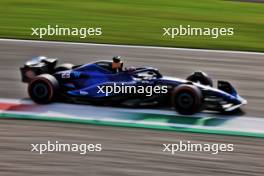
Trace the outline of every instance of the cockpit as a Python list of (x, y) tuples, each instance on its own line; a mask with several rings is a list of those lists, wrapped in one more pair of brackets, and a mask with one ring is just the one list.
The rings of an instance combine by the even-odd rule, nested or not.
[(148, 80), (157, 79), (162, 77), (161, 73), (156, 69), (150, 67), (148, 68), (138, 68), (133, 72), (132, 73), (133, 78), (136, 80)]

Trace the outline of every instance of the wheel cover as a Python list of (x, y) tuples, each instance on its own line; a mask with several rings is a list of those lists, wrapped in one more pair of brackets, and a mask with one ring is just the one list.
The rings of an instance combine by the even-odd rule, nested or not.
[(47, 85), (45, 83), (39, 82), (40, 83), (35, 83), (35, 84), (32, 91), (33, 91), (34, 96), (39, 99), (43, 99), (44, 97), (44, 99), (49, 97), (49, 92), (48, 88), (49, 89)]
[(176, 101), (177, 101), (179, 106), (182, 108), (187, 109), (192, 107), (194, 103), (194, 100), (191, 94), (187, 93), (181, 93), (181, 95), (180, 93), (178, 97), (177, 95)]

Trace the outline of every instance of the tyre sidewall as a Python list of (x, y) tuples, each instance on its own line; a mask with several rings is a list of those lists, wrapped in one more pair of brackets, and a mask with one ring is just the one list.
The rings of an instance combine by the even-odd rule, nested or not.
[[(200, 111), (202, 107), (202, 95), (200, 90), (196, 87), (192, 85), (180, 85), (174, 89), (172, 96), (172, 104), (173, 106), (176, 110), (178, 112), (181, 114), (192, 114), (196, 113)], [(189, 106), (185, 107), (181, 106), (182, 102), (178, 102), (180, 101), (178, 100), (184, 96), (192, 99), (189, 99), (193, 101)]]
[[(31, 99), (35, 102), (41, 104), (46, 104), (51, 102), (54, 100), (56, 89), (56, 84), (49, 79), (49, 77), (41, 75), (33, 79), (29, 84), (28, 89), (28, 93)], [(44, 97), (41, 97), (41, 95), (37, 95), (36, 94), (36, 86), (41, 86), (46, 91), (47, 95), (42, 95)], [(50, 74), (49, 76), (52, 78), (52, 77)]]

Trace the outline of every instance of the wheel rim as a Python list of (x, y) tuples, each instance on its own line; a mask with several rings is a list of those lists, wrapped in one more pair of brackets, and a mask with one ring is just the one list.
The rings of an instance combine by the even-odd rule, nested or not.
[(33, 88), (33, 94), (34, 94), (36, 98), (41, 99), (48, 97), (49, 91), (47, 85), (43, 83), (36, 83), (34, 87)]
[(187, 93), (181, 93), (183, 94), (178, 94), (180, 95), (176, 98), (178, 99), (176, 100), (181, 108), (187, 109), (191, 107), (192, 107), (193, 103), (194, 103), (194, 99), (193, 99), (192, 95), (191, 95)]

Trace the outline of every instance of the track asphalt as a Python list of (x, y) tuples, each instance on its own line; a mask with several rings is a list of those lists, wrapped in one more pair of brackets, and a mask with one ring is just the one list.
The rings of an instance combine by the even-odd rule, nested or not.
[[(262, 176), (264, 172), (264, 154), (263, 150), (264, 140), (258, 138), (238, 137), (189, 133), (157, 131), (134, 128), (123, 128), (62, 123), (14, 120), (1, 120), (0, 127), (1, 154), (0, 163), (0, 175), (116, 175), (149, 175), (153, 176), (178, 175), (250, 175)], [(114, 55), (120, 55), (124, 58), (125, 66), (140, 66), (145, 65), (159, 68), (163, 74), (185, 78), (194, 70), (204, 70), (215, 79), (221, 79), (231, 81), (238, 90), (240, 94), (248, 100), (248, 105), (243, 108), (244, 116), (263, 116), (264, 80), (263, 74), (264, 62), (263, 54), (233, 52), (226, 52), (154, 48), (126, 47), (121, 46), (69, 44), (11, 41), (0, 41), (0, 55), (1, 59), (0, 70), (0, 98), (14, 98), (18, 99), (27, 97), (26, 86), (20, 82), (20, 74), (18, 68), (23, 65), (25, 61), (34, 56), (43, 55), (60, 58), (60, 63), (67, 62), (78, 64), (104, 59), (110, 59)], [(30, 143), (47, 142), (47, 140), (57, 140), (70, 143), (102, 143), (104, 150), (100, 153), (92, 153), (86, 156), (82, 156), (75, 153), (53, 153), (42, 155), (30, 152)], [(224, 152), (217, 155), (201, 152), (180, 152), (173, 156), (160, 151), (163, 143), (176, 143), (180, 140), (189, 140), (195, 143), (233, 143), (235, 147), (235, 152)]]

